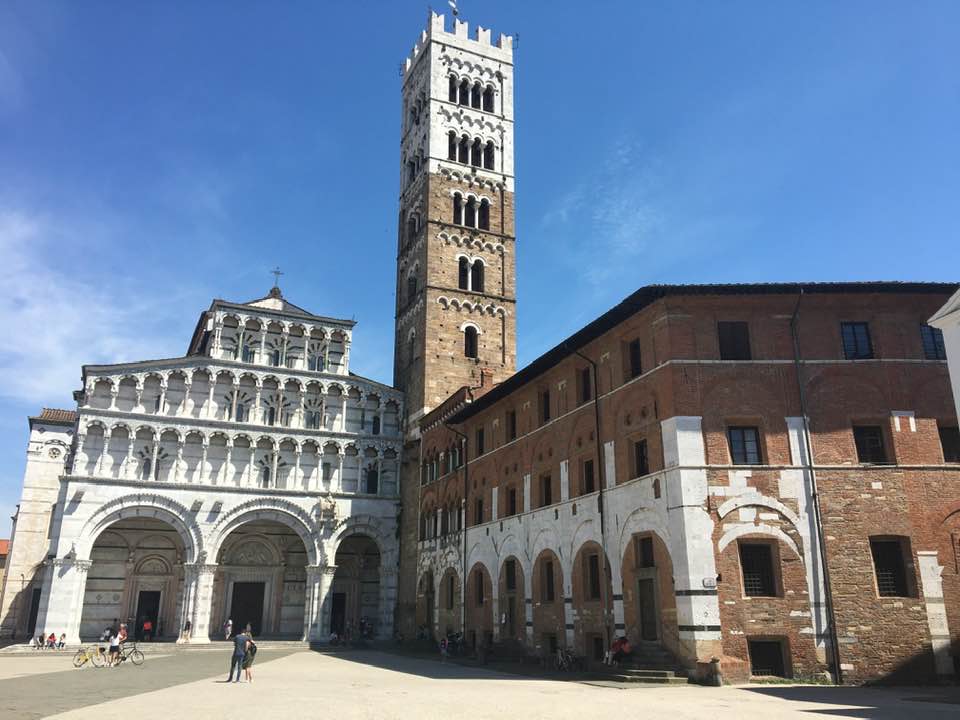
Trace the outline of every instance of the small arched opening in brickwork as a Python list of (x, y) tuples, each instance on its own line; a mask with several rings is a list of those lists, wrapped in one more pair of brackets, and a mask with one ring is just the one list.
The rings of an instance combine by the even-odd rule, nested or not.
[(478, 344), (479, 333), (476, 326), (472, 325), (466, 325), (463, 330), (464, 336), (464, 356), (473, 359), (477, 359), (479, 351)]
[(499, 589), (499, 600), (500, 637), (501, 641), (512, 641), (518, 643), (523, 643), (525, 639), (525, 581), (523, 567), (520, 561), (514, 555), (505, 559), (501, 565), (498, 585)]
[(598, 543), (592, 540), (583, 543), (574, 558), (572, 574), (572, 596), (574, 615), (574, 644), (576, 653), (596, 661), (602, 660), (612, 638), (612, 621), (613, 617), (612, 588), (609, 563)]
[(454, 568), (447, 568), (440, 581), (437, 614), (437, 630), (439, 634), (444, 635), (460, 632), (461, 628), (461, 615), (460, 608), (461, 598), (460, 577)]
[(533, 626), (533, 645), (541, 656), (554, 656), (558, 647), (565, 646), (564, 593), (563, 572), (561, 562), (553, 550), (545, 549), (536, 557), (531, 580), (532, 618)]
[(667, 545), (657, 533), (650, 531), (633, 533), (624, 547), (621, 568), (625, 628), (623, 632), (632, 644), (655, 643), (662, 645), (675, 652), (679, 650), (676, 603), (673, 585), (673, 566)]
[(467, 579), (466, 594), (466, 638), (468, 643), (475, 648), (479, 646), (488, 647), (493, 643), (493, 628), (494, 624), (492, 594), (492, 582), (490, 574), (486, 567), (481, 563), (476, 563), (472, 567)]
[(379, 629), (380, 608), (381, 558), (377, 543), (366, 535), (357, 534), (348, 537), (342, 541), (336, 552), (335, 561), (336, 568), (331, 593), (330, 631), (352, 638), (377, 637)]

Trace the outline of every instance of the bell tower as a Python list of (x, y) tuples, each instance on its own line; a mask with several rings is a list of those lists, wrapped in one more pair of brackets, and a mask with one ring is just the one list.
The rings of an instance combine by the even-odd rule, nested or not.
[(406, 393), (408, 438), (418, 419), (463, 385), (479, 386), (482, 368), (491, 370), (495, 383), (514, 373), (516, 360), (513, 102), (513, 38), (501, 34), (494, 45), (490, 30), (478, 26), (472, 38), (467, 23), (454, 18), (453, 32), (446, 31), (444, 16), (433, 12), (404, 66), (402, 91), (401, 152), (395, 335), (394, 385)]

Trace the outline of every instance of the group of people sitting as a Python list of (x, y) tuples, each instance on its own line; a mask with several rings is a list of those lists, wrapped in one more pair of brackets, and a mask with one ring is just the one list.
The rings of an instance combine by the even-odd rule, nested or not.
[(65, 646), (66, 635), (62, 632), (58, 641), (56, 634), (52, 632), (45, 639), (43, 635), (40, 635), (33, 639), (32, 644), (34, 648), (38, 650), (45, 649), (63, 649)]

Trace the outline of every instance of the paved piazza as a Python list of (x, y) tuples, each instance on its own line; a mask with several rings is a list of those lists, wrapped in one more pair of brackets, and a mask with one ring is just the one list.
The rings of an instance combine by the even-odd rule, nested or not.
[(757, 717), (772, 718), (956, 718), (960, 712), (960, 696), (955, 689), (873, 689), (789, 686), (759, 686), (722, 688), (634, 686), (627, 688), (533, 679), (484, 670), (369, 651), (334, 656), (311, 652), (262, 650), (258, 657), (253, 685), (224, 683), (229, 659), (225, 652), (195, 651), (148, 655), (143, 667), (123, 666), (116, 669), (72, 669), (69, 656), (0, 656), (0, 716), (6, 720), (47, 717), (96, 719), (194, 717), (205, 718), (250, 717), (421, 718), (501, 718), (514, 716), (535, 718), (668, 717), (672, 720)]

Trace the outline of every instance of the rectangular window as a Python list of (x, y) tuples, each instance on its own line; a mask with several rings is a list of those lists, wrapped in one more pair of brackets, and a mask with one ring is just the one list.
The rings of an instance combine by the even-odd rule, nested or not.
[(718, 333), (720, 358), (724, 360), (751, 360), (748, 323), (741, 321), (719, 321), (718, 326)]
[(539, 397), (539, 421), (541, 425), (549, 422), (551, 418), (550, 397), (550, 392), (548, 388), (540, 392)]
[(940, 329), (925, 324), (921, 326), (921, 335), (924, 357), (929, 360), (946, 360), (946, 355), (943, 334)]
[(506, 414), (506, 426), (507, 440), (510, 441), (515, 440), (517, 436), (516, 410), (509, 410)]
[(517, 514), (517, 494), (516, 489), (512, 488), (508, 492), (508, 500), (507, 515), (512, 516)]
[(545, 560), (543, 564), (543, 583), (542, 602), (553, 602), (555, 598), (554, 577), (554, 570), (552, 560)]
[(481, 607), (484, 603), (484, 580), (482, 570), (477, 570), (475, 573), (476, 599), (476, 604)]
[(844, 355), (845, 359), (869, 359), (874, 358), (868, 323), (864, 322), (842, 322), (841, 331)]
[(514, 559), (510, 559), (505, 562), (505, 574), (506, 590), (511, 591), (516, 590), (516, 563)]
[(642, 569), (655, 567), (654, 550), (652, 537), (648, 536), (644, 537), (638, 537), (635, 542), (637, 567)]
[(943, 456), (946, 463), (960, 463), (960, 429), (955, 426), (940, 426), (938, 429)]
[(752, 676), (769, 676), (786, 677), (784, 657), (784, 642), (780, 640), (747, 640)]
[(483, 502), (483, 498), (476, 498), (475, 503), (475, 508), (474, 512), (475, 524), (482, 524), (484, 521)]
[(766, 543), (739, 543), (739, 549), (743, 579), (744, 595), (750, 597), (773, 597), (777, 596), (773, 554), (771, 545)]
[(853, 430), (858, 462), (872, 464), (887, 464), (887, 458), (884, 445), (883, 431), (881, 426), (854, 426)]
[(484, 428), (482, 427), (477, 428), (475, 436), (476, 440), (476, 456), (482, 456), (485, 452), (485, 443)]
[(579, 404), (583, 404), (592, 400), (592, 389), (590, 367), (583, 367), (578, 371), (577, 376), (578, 394)]
[(888, 538), (884, 539), (871, 539), (870, 543), (876, 578), (878, 595), (882, 597), (906, 597), (911, 596), (908, 586), (906, 560), (909, 550), (903, 538)]
[(586, 571), (585, 586), (587, 599), (592, 600), (596, 600), (600, 599), (600, 579), (599, 558), (599, 554), (592, 554), (586, 557), (587, 562), (585, 567)]
[(642, 477), (649, 474), (649, 468), (647, 440), (639, 440), (634, 443), (634, 477)]
[(581, 494), (587, 494), (595, 491), (594, 468), (594, 461), (591, 459), (585, 459), (582, 464)]
[(631, 340), (625, 345), (624, 360), (625, 380), (629, 380), (637, 377), (642, 374), (642, 364), (641, 347), (639, 337)]
[(732, 463), (736, 465), (745, 465), (762, 464), (759, 439), (759, 430), (755, 427), (729, 427), (728, 436)]
[(541, 508), (553, 504), (552, 495), (552, 478), (550, 474), (541, 475), (540, 481), (541, 489)]

